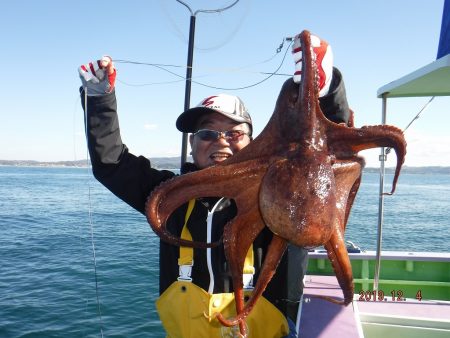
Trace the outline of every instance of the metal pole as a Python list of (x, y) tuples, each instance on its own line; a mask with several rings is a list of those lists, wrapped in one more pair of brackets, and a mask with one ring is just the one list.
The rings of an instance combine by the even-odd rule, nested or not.
[[(239, 2), (239, 0), (235, 0), (231, 5), (218, 9), (207, 10), (203, 9), (198, 10), (194, 12), (192, 10), (184, 1), (180, 0), (175, 0), (179, 3), (186, 7), (189, 11), (191, 13), (190, 24), (189, 40), (186, 76), (185, 96), (184, 111), (190, 108), (190, 101), (192, 72), (193, 56), (194, 45), (195, 27), (196, 13), (219, 13), (226, 10), (231, 8)], [(182, 136), (181, 164), (180, 169), (187, 160), (188, 133), (183, 133)]]
[[(375, 269), (374, 278), (373, 290), (378, 291), (379, 277), (380, 273), (381, 257), (382, 237), (382, 233), (384, 210), (384, 186), (385, 166), (386, 156), (384, 147), (381, 148), (381, 153), (379, 158), (380, 162), (380, 171), (379, 194), (379, 202), (378, 221), (377, 238), (376, 261)], [(386, 124), (386, 111), (387, 101), (386, 94), (383, 94), (382, 99), (382, 125)]]
[[(192, 75), (193, 53), (194, 47), (195, 25), (195, 20), (196, 18), (194, 14), (190, 18), (190, 29), (189, 38), (188, 53), (187, 62), (186, 77), (185, 94), (184, 111), (190, 108), (191, 83)], [(183, 132), (182, 135), (182, 141), (181, 164), (180, 169), (187, 160), (187, 152), (188, 138), (188, 134)]]

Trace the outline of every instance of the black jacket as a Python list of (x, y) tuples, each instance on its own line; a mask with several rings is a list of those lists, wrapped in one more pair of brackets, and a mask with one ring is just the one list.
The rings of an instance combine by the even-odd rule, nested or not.
[[(115, 92), (101, 96), (88, 96), (87, 105), (87, 136), (94, 177), (118, 197), (140, 212), (145, 214), (145, 203), (150, 192), (162, 182), (174, 176), (174, 172), (153, 169), (149, 160), (142, 156), (134, 156), (122, 142), (120, 133)], [(266, 290), (264, 296), (294, 321), (302, 288), (302, 280), (306, 267), (307, 250), (290, 245)], [(329, 119), (335, 122), (348, 122), (349, 112), (343, 81), (338, 70), (334, 69), (333, 80), (328, 95), (320, 99), (321, 108)], [(178, 264), (179, 248), (160, 241), (160, 294), (178, 278)], [(208, 211), (218, 199), (202, 199), (197, 202), (188, 223), (188, 227), (194, 240), (206, 242), (206, 220)], [(211, 250), (215, 284), (214, 293), (233, 291), (224, 253), (223, 246)], [(236, 215), (236, 207), (233, 201), (225, 200), (215, 211), (213, 221), (212, 241), (217, 240), (221, 237), (224, 225)], [(210, 282), (207, 267), (205, 250), (195, 248), (192, 275), (194, 283), (207, 290)], [(267, 228), (258, 236), (253, 245), (255, 258), (256, 280), (272, 235)], [(173, 234), (179, 236), (183, 227), (187, 204), (174, 211), (168, 220), (167, 227)], [(193, 165), (187, 164), (180, 172), (184, 173), (193, 169)], [(84, 107), (84, 93), (82, 92), (82, 103)]]

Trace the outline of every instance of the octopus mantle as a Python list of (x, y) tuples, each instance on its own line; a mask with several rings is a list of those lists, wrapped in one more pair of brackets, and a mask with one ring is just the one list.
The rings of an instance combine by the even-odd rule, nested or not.
[[(231, 272), (236, 304), (236, 317), (227, 319), (219, 313), (216, 318), (224, 325), (239, 325), (242, 335), (246, 336), (245, 319), (271, 279), (286, 249), (288, 242), (301, 247), (312, 247), (324, 245), (344, 295), (343, 304), (348, 305), (353, 299), (353, 280), (350, 262), (343, 237), (350, 210), (359, 187), (364, 160), (357, 155), (359, 151), (376, 147), (391, 147), (396, 151), (397, 163), (391, 194), (394, 190), (406, 152), (406, 143), (400, 130), (392, 126), (383, 125), (355, 128), (351, 119), (348, 126), (339, 125), (326, 119), (319, 105), (315, 66), (309, 32), (303, 30), (301, 37), (303, 56), (302, 80), (300, 86), (289, 79), (283, 85), (271, 119), (258, 137), (238, 153), (218, 165), (177, 177), (160, 185), (149, 197), (146, 207), (147, 218), (153, 230), (164, 240), (172, 244), (202, 248), (215, 246), (220, 243), (205, 243), (185, 241), (169, 233), (165, 227), (166, 220), (174, 210), (191, 199), (210, 196), (223, 196), (234, 200), (238, 210), (236, 217), (224, 227), (223, 244)], [(244, 303), (242, 275), (244, 261), (249, 247), (264, 227), (268, 227), (274, 234), (251, 297)]]

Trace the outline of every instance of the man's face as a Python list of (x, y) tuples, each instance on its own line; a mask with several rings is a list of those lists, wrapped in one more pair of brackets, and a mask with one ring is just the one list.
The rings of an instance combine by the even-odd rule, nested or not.
[[(236, 141), (226, 140), (223, 136), (216, 140), (201, 140), (199, 136), (191, 134), (189, 139), (192, 150), (192, 156), (195, 164), (200, 170), (216, 164), (227, 159), (250, 143), (251, 139), (249, 135), (243, 135)], [(239, 123), (228, 118), (218, 113), (213, 112), (213, 113), (202, 116), (199, 121), (197, 130), (206, 129), (223, 132), (231, 130), (240, 130), (249, 133), (249, 126), (245, 123)]]

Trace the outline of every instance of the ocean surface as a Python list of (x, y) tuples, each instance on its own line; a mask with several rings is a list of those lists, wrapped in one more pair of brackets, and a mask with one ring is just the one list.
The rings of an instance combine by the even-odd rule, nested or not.
[[(144, 217), (125, 204), (96, 182), (88, 168), (39, 168), (0, 166), (0, 337), (165, 337), (153, 303), (158, 298), (158, 239), (152, 232)], [(401, 175), (396, 193), (385, 198), (385, 211), (383, 235), (383, 250), (450, 252), (450, 175), (432, 174), (406, 174)], [(365, 173), (347, 228), (346, 238), (366, 250), (375, 250), (378, 208), (379, 176), (373, 173)], [(386, 176), (386, 191), (389, 190), (392, 176)]]

